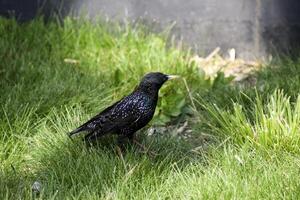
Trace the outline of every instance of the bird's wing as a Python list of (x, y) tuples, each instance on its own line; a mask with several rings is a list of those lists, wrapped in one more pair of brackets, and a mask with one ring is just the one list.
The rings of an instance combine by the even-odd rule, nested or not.
[(123, 97), (122, 99), (116, 102), (112, 105), (108, 107), (95, 116), (93, 117), (89, 120), (80, 126), (76, 129), (69, 133), (69, 136), (71, 136), (77, 133), (84, 131), (93, 131), (93, 129), (97, 128), (96, 126), (98, 123), (98, 127), (100, 125), (103, 120), (103, 122), (107, 121), (109, 121), (105, 119), (109, 117), (109, 114), (114, 107), (124, 99)]
[(125, 97), (123, 101), (116, 105), (112, 113), (111, 114), (111, 120), (119, 130), (125, 126), (129, 126), (133, 123), (134, 123), (140, 118), (140, 114), (137, 108), (138, 108), (137, 104), (139, 103), (141, 99), (137, 96), (136, 95), (132, 95)]
[(105, 133), (116, 131), (129, 126), (138, 121), (140, 117), (140, 113), (136, 110), (137, 104), (141, 99), (141, 96), (130, 95), (123, 98), (119, 101), (110, 106), (95, 116), (79, 127), (70, 133), (70, 136), (80, 132), (85, 131), (92, 132), (96, 130), (104, 134)]

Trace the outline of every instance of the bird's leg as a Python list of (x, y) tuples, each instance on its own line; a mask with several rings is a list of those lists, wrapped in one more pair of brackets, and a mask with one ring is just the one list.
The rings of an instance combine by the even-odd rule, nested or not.
[(117, 139), (117, 144), (120, 146), (122, 146), (127, 143), (125, 142), (129, 140), (128, 139), (127, 137), (123, 135), (119, 135)]
[(125, 147), (126, 141), (127, 140), (129, 139), (125, 136), (121, 135), (119, 135), (117, 139), (117, 147), (119, 151), (124, 152), (125, 151)]
[(138, 142), (134, 134), (131, 135), (127, 137), (129, 138), (129, 139), (141, 149), (142, 149), (142, 152), (146, 153), (152, 157), (154, 157), (158, 155), (156, 152), (150, 151), (149, 152), (149, 148), (148, 148), (144, 145)]
[(119, 157), (119, 158), (123, 159), (122, 149), (117, 145), (116, 148), (116, 152)]

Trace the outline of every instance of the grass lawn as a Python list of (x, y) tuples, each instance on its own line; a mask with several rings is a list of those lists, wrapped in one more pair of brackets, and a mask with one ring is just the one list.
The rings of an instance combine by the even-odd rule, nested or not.
[[(255, 87), (239, 87), (229, 83), (221, 76), (213, 80), (205, 79), (203, 73), (190, 60), (192, 54), (182, 48), (166, 42), (168, 33), (153, 34), (144, 27), (120, 26), (116, 24), (94, 23), (83, 20), (65, 19), (62, 26), (55, 22), (44, 23), (41, 18), (27, 23), (19, 24), (12, 20), (0, 18), (0, 117), (0, 199), (196, 199), (300, 199), (300, 94), (300, 61), (286, 57), (275, 59), (256, 74), (257, 82)], [(67, 133), (89, 118), (131, 91), (143, 75), (151, 70), (181, 75), (184, 79), (167, 83), (160, 92), (160, 99), (155, 117), (149, 126), (139, 132), (138, 136), (142, 143), (159, 154), (155, 158), (143, 154), (134, 146), (129, 146), (123, 157), (118, 156), (115, 150), (115, 137), (104, 137), (94, 148), (87, 148), (80, 137), (72, 141), (67, 137)], [(166, 129), (163, 134), (147, 135), (149, 127), (179, 127), (188, 120), (188, 127), (191, 131), (189, 140), (174, 136), (175, 129)], [(35, 182), (40, 188), (40, 193), (33, 191), (32, 187)]]

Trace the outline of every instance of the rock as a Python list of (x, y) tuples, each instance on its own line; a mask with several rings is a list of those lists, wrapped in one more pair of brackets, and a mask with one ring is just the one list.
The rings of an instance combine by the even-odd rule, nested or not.
[(32, 192), (37, 195), (39, 195), (42, 189), (42, 184), (40, 182), (36, 181), (32, 184)]

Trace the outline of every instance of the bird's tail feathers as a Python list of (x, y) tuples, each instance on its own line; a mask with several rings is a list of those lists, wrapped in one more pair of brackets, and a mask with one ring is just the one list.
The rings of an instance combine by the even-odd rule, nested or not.
[(83, 125), (83, 128), (82, 126), (74, 130), (69, 133), (69, 137), (71, 137), (80, 133), (83, 131), (87, 130), (86, 129)]

